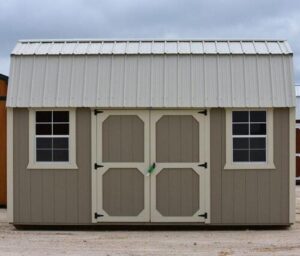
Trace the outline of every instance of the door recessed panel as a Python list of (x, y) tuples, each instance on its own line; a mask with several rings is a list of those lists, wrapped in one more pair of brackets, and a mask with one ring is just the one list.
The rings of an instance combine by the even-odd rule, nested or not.
[(103, 155), (103, 162), (144, 162), (144, 123), (138, 116), (134, 115), (112, 115), (107, 118), (103, 123), (102, 135), (103, 141), (102, 147)]
[(156, 177), (156, 199), (157, 209), (162, 216), (193, 216), (199, 209), (199, 176), (193, 169), (189, 168), (164, 168)]
[(112, 168), (107, 170), (103, 176), (103, 208), (108, 215), (112, 216), (138, 216), (144, 208), (144, 175), (137, 169), (132, 169)]
[(199, 162), (199, 124), (197, 120), (191, 115), (164, 115), (157, 121), (156, 126), (156, 161), (161, 163), (172, 162)]

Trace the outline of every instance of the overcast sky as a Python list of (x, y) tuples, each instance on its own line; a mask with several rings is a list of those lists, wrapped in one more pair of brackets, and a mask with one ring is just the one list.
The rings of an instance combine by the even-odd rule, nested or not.
[(294, 52), (295, 83), (300, 84), (300, 0), (184, 0), (180, 1), (175, 0), (65, 0), (0, 0), (0, 73), (8, 75), (9, 71), (9, 55), (18, 39), (33, 39), (90, 38), (171, 38), (238, 39), (287, 39)]

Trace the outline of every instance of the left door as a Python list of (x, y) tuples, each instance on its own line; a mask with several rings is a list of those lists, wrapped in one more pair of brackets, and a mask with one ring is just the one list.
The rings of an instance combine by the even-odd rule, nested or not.
[(139, 110), (136, 111), (104, 110), (95, 112), (94, 123), (92, 126), (96, 127), (93, 136), (96, 141), (93, 151), (93, 168), (92, 173), (93, 206), (94, 204), (92, 215), (93, 222), (144, 222), (150, 220), (149, 207), (149, 176), (147, 176), (147, 168), (149, 165), (149, 111)]

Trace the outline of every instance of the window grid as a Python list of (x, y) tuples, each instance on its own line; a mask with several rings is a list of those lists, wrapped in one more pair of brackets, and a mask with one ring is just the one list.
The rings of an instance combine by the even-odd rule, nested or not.
[[(67, 161), (55, 161), (54, 158), (54, 150), (59, 151), (68, 151), (68, 159), (70, 158), (69, 153), (70, 133), (70, 120), (67, 122), (54, 122), (54, 112), (60, 112), (58, 111), (48, 111), (51, 112), (51, 122), (37, 122), (36, 119), (36, 114), (35, 117), (35, 127), (40, 124), (47, 125), (51, 125), (51, 134), (44, 135), (38, 134), (37, 135), (35, 131), (35, 140), (36, 158), (36, 162), (69, 162), (69, 160)], [(64, 125), (62, 124), (68, 125), (69, 129), (69, 134), (59, 135), (54, 135), (54, 125), (57, 124)], [(37, 153), (40, 149), (40, 151), (47, 150), (51, 151), (51, 161), (38, 161), (37, 158)], [(54, 148), (53, 145), (53, 139), (55, 139), (56, 138), (66, 138), (68, 141), (68, 147), (66, 148)], [(50, 148), (43, 148), (41, 147), (37, 148), (37, 139), (40, 138), (48, 138), (52, 140), (52, 147)], [(47, 111), (36, 111), (36, 113), (39, 112), (49, 112)]]
[[(250, 158), (251, 150), (260, 150), (265, 152), (265, 159), (267, 155), (267, 120), (264, 121), (266, 122), (259, 122), (251, 121), (251, 116), (250, 116), (252, 111), (247, 111), (248, 117), (248, 121), (246, 122), (237, 122), (232, 120), (232, 126), (233, 128), (234, 124), (247, 124), (248, 128), (248, 134), (246, 135), (234, 135), (232, 129), (232, 145), (235, 143), (233, 143), (235, 138), (247, 138), (249, 139), (248, 144), (248, 149), (242, 149), (240, 148), (236, 149), (232, 148), (233, 152), (236, 150), (237, 151), (248, 151), (248, 161), (234, 161), (234, 154), (232, 154), (232, 161), (236, 163), (250, 163), (248, 162), (255, 163), (264, 163), (267, 161), (251, 161), (251, 156)], [(251, 124), (262, 124), (266, 125), (266, 130), (264, 135), (259, 135), (251, 134)], [(250, 141), (251, 138), (264, 138), (265, 140), (265, 147), (263, 148), (251, 148)], [(239, 112), (237, 111), (233, 111), (232, 113), (233, 115), (233, 112)]]

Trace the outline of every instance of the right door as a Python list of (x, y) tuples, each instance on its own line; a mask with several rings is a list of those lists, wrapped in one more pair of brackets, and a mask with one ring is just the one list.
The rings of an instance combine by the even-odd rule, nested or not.
[(208, 186), (209, 162), (208, 164), (209, 152), (207, 117), (207, 111), (186, 110), (178, 111), (158, 111), (151, 111), (151, 166), (149, 170), (151, 177), (151, 222), (206, 222), (208, 215)]

